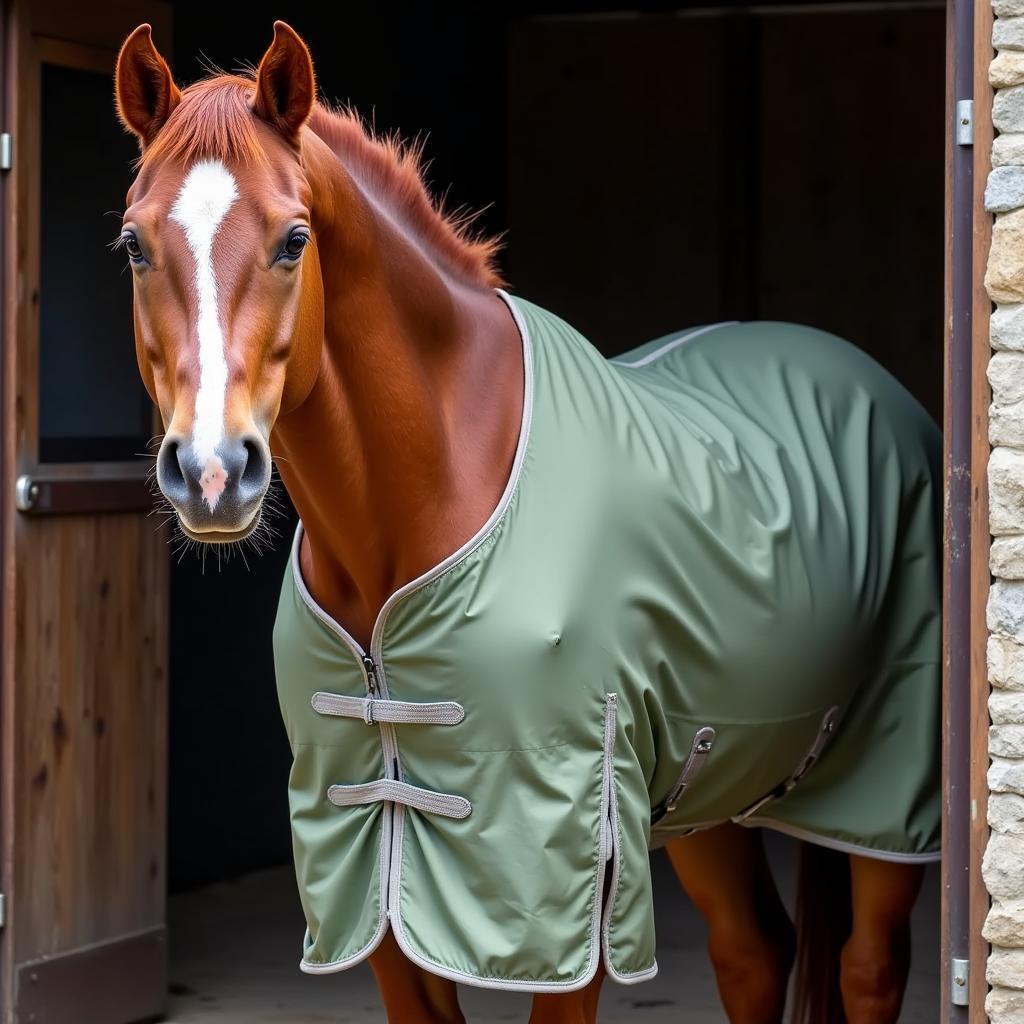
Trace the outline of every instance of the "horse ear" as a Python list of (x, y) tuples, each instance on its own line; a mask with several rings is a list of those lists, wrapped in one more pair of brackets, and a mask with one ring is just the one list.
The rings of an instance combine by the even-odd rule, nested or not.
[(115, 80), (116, 108), (125, 127), (137, 135), (143, 148), (150, 144), (181, 98), (181, 93), (175, 84), (169, 67), (154, 45), (150, 24), (142, 24), (133, 31), (122, 46), (117, 61)]
[(298, 143), (299, 133), (312, 111), (316, 96), (315, 76), (308, 47), (297, 33), (282, 20), (274, 23), (274, 39), (261, 61), (257, 73), (254, 109), (256, 114), (276, 128), (292, 143)]

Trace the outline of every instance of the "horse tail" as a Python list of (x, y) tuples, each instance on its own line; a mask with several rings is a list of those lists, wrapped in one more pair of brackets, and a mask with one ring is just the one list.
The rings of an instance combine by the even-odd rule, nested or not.
[(851, 888), (848, 856), (817, 845), (801, 842), (796, 907), (797, 943), (791, 1024), (845, 1024), (840, 987), (840, 953), (852, 927)]

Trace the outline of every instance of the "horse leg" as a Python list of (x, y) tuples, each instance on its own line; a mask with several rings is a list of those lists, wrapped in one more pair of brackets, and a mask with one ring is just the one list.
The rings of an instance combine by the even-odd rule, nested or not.
[(851, 854), (852, 932), (842, 951), (840, 963), (840, 983), (847, 1024), (893, 1024), (898, 1020), (910, 966), (910, 914), (920, 889), (924, 869), (921, 865), (893, 863)]
[(731, 1024), (780, 1024), (784, 1015), (788, 979), (793, 963), (795, 946), (794, 929), (780, 898), (765, 857), (760, 832), (729, 823), (668, 842), (666, 848), (677, 877), (708, 924), (710, 954), (722, 1003)]
[(410, 962), (401, 951), (389, 930), (380, 945), (369, 959), (384, 1003), (387, 1021), (399, 1024), (415, 1021), (424, 1024), (465, 1024), (459, 1005), (456, 983), (427, 972)]
[(534, 996), (529, 1024), (595, 1024), (597, 1017), (597, 1010), (604, 973), (603, 965), (599, 964), (598, 970), (593, 980), (584, 988), (575, 992), (560, 994), (538, 994)]

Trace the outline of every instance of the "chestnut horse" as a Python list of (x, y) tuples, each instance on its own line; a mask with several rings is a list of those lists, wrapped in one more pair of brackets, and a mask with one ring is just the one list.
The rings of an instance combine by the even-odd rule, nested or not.
[[(478, 240), (431, 202), (414, 152), (370, 134), (355, 116), (318, 105), (310, 52), (293, 30), (278, 21), (272, 43), (252, 78), (217, 74), (180, 92), (144, 24), (127, 39), (117, 61), (116, 96), (119, 115), (142, 146), (138, 174), (128, 196), (121, 238), (133, 273), (136, 345), (141, 374), (166, 426), (157, 461), (157, 480), (188, 539), (213, 544), (235, 543), (258, 530), (274, 458), (303, 523), (300, 571), (316, 602), (365, 646), (379, 611), (392, 593), (439, 562), (477, 532), (498, 503), (512, 467), (523, 406), (524, 370), (521, 340), (506, 303), (496, 295), (495, 242)], [(728, 824), (669, 842), (668, 853), (680, 881), (707, 921), (710, 952), (726, 1013), (733, 1024), (773, 1024), (784, 1015), (788, 978), (797, 955), (795, 931), (776, 890), (756, 830)], [(830, 952), (822, 936), (801, 935), (806, 953), (797, 987), (802, 1021), (877, 1024), (896, 1021), (909, 969), (909, 915), (921, 882), (921, 866), (849, 856), (829, 854), (843, 866), (843, 882), (812, 904), (845, 921), (831, 968), (815, 965), (813, 954)], [(390, 1021), (462, 1021), (455, 984), (413, 965), (388, 933), (370, 958)], [(531, 1022), (594, 1022), (603, 971), (583, 991), (535, 995)]]

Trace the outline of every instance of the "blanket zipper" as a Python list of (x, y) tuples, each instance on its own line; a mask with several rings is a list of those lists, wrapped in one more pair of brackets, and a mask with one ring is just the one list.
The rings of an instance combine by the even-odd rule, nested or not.
[(377, 669), (372, 657), (369, 655), (364, 654), (362, 658), (362, 664), (366, 679), (367, 690), (370, 697), (377, 697)]
[[(351, 644), (358, 655), (363, 672), (368, 696), (372, 699), (388, 699), (388, 693), (378, 663), (371, 653), (366, 652), (352, 639)], [(397, 737), (393, 724), (379, 721), (374, 723), (380, 734), (384, 763), (385, 777), (389, 779), (401, 780)]]

